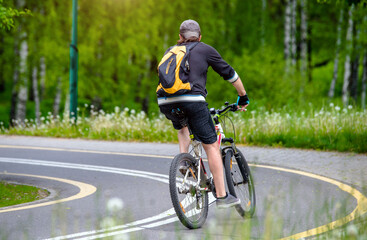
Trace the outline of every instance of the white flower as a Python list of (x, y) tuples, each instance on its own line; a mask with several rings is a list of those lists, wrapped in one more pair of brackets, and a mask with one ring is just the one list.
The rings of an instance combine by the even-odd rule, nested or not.
[(339, 106), (335, 106), (335, 110), (338, 111), (340, 111), (341, 108)]
[(126, 233), (122, 233), (124, 234), (120, 234), (113, 237), (113, 240), (129, 240), (130, 238), (128, 234)]
[(102, 228), (110, 228), (116, 226), (116, 223), (114, 219), (110, 217), (105, 217), (107, 218), (104, 218), (100, 224)]
[(116, 212), (122, 210), (124, 206), (124, 204), (122, 200), (119, 198), (116, 197), (109, 199), (107, 203), (107, 207), (108, 211), (112, 212)]
[(88, 106), (88, 104), (84, 104), (85, 108), (89, 107)]
[(346, 232), (348, 236), (358, 236), (358, 231), (357, 227), (353, 224), (351, 225), (350, 225), (346, 228)]
[(350, 110), (354, 107), (352, 105), (348, 105), (348, 109)]
[(335, 106), (334, 105), (333, 103), (330, 103), (330, 106), (331, 108)]

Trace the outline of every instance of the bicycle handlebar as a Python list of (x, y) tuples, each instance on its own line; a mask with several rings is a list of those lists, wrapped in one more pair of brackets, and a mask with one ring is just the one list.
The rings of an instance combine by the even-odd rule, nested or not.
[(213, 115), (213, 119), (217, 125), (219, 122), (219, 117), (225, 114), (229, 111), (230, 111), (234, 112), (238, 110), (238, 106), (237, 103), (230, 104), (227, 102), (225, 102), (226, 107), (222, 108), (223, 109), (219, 109), (211, 108), (210, 110), (210, 114)]
[(213, 115), (222, 115), (228, 111), (230, 111), (234, 112), (238, 110), (237, 103), (230, 104), (227, 102), (224, 104), (227, 106), (221, 109), (217, 109), (213, 108), (210, 109), (210, 113)]

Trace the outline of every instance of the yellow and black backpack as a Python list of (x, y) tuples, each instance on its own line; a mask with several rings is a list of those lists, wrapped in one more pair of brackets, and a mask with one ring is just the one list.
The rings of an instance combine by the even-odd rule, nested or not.
[(180, 95), (190, 91), (192, 86), (188, 80), (189, 76), (190, 67), (189, 66), (189, 57), (190, 51), (200, 42), (195, 42), (187, 45), (175, 46), (170, 49), (163, 57), (158, 66), (159, 84), (156, 91), (159, 96), (171, 96)]

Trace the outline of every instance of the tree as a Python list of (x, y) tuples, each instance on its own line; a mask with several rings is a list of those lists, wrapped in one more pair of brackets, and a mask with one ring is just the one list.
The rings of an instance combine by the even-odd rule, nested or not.
[(343, 21), (344, 10), (343, 5), (340, 9), (338, 25), (337, 26), (337, 38), (335, 50), (334, 64), (333, 77), (331, 82), (330, 87), (328, 94), (329, 98), (333, 98), (335, 93), (335, 87), (338, 76), (339, 56), (340, 49), (341, 47), (341, 37)]
[(308, 25), (307, 0), (300, 0), (301, 12), (301, 42), (300, 46), (301, 58), (301, 66), (300, 68), (303, 78), (306, 78), (308, 70), (308, 55), (307, 57), (308, 51)]
[(15, 25), (14, 19), (17, 17), (22, 16), (31, 15), (31, 13), (28, 9), (22, 10), (12, 9), (14, 8), (9, 7), (5, 7), (3, 4), (3, 0), (0, 0), (0, 29), (5, 30), (11, 30)]
[(33, 96), (35, 104), (35, 109), (36, 123), (39, 124), (40, 122), (40, 101), (38, 87), (38, 74), (37, 66), (35, 66), (33, 67), (32, 78), (32, 82)]
[(350, 83), (351, 71), (351, 56), (353, 41), (353, 25), (354, 23), (353, 18), (354, 8), (355, 8), (354, 4), (352, 4), (349, 9), (348, 16), (349, 16), (347, 33), (346, 42), (346, 54), (344, 68), (344, 76), (342, 92), (342, 99), (344, 106), (348, 105), (349, 97), (349, 92), (348, 88)]
[(292, 1), (294, 0), (286, 0), (285, 14), (284, 23), (284, 58), (286, 62), (285, 67), (285, 72), (288, 73), (290, 65), (290, 59), (292, 55), (291, 48), (291, 43), (292, 27), (291, 29), (292, 23)]
[(292, 0), (291, 13), (291, 50), (292, 60), (291, 62), (293, 66), (295, 66), (297, 62), (297, 0)]
[(28, 98), (28, 75), (27, 77), (28, 71), (27, 59), (28, 55), (28, 48), (27, 35), (24, 31), (23, 35), (23, 39), (21, 41), (20, 48), (19, 81), (15, 82), (16, 86), (15, 87), (19, 89), (17, 96), (15, 114), (15, 119), (20, 122), (18, 123), (23, 123), (26, 117), (26, 105)]
[(363, 66), (362, 83), (362, 87), (361, 102), (362, 108), (365, 109), (366, 107), (366, 100), (367, 82), (367, 50), (365, 50), (363, 61)]

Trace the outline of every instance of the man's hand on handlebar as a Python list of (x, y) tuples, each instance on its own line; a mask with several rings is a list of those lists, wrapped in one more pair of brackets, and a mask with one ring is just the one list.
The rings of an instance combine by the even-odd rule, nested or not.
[(250, 102), (248, 97), (246, 93), (244, 96), (238, 96), (237, 102), (237, 106), (240, 111), (246, 111), (246, 107), (249, 105), (249, 101)]

